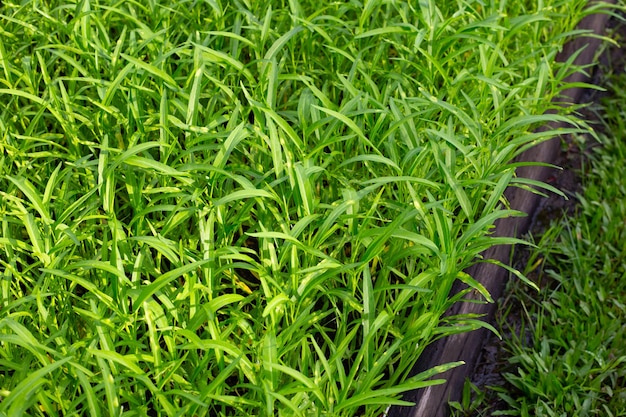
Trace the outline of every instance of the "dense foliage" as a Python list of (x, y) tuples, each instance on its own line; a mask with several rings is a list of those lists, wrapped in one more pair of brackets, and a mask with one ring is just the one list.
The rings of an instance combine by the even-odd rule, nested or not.
[(572, 68), (554, 59), (580, 18), (585, 1), (500, 2), (466, 1), (279, 1), (213, 0), (188, 2), (82, 0), (78, 2), (4, 1), (0, 7), (0, 202), (2, 234), (0, 238), (0, 412), (9, 415), (298, 415), (377, 416), (404, 391), (438, 382), (425, 380), (456, 363), (408, 378), (410, 368), (425, 346), (437, 338), (483, 325), (476, 317), (441, 318), (445, 310), (459, 299), (448, 294), (456, 279), (490, 297), (477, 281), (463, 272), (489, 246), (507, 241), (488, 236), (495, 219), (513, 215), (502, 195), (507, 185), (532, 186), (515, 175), (514, 156), (555, 132), (534, 130), (549, 120), (570, 120), (558, 110), (546, 115)]

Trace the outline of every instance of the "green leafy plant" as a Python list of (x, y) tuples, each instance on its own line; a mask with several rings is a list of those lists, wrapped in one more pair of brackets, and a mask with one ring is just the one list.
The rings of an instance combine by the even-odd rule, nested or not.
[(512, 215), (502, 194), (507, 185), (536, 186), (515, 176), (514, 156), (557, 132), (534, 130), (549, 121), (566, 121), (574, 132), (586, 127), (552, 104), (574, 67), (553, 60), (583, 14), (584, 1), (507, 2), (327, 2), (297, 1), (115, 2), (82, 0), (78, 2), (4, 1), (0, 7), (0, 211), (2, 215), (0, 303), (0, 412), (9, 415), (290, 415), (377, 416), (405, 392), (443, 381), (430, 378), (460, 363), (446, 364), (410, 377), (415, 360), (432, 340), (485, 325), (473, 316), (440, 321), (442, 314), (460, 298), (449, 295), (454, 280), (461, 279), (490, 299), (480, 284), (463, 272), (489, 246), (519, 241), (489, 236), (495, 220)]
[(466, 378), (463, 389), (461, 401), (451, 401), (449, 404), (453, 416), (457, 417), (462, 416), (482, 416), (482, 410), (484, 406), (485, 396), (485, 392), (480, 389), (476, 385), (472, 384), (470, 380)]

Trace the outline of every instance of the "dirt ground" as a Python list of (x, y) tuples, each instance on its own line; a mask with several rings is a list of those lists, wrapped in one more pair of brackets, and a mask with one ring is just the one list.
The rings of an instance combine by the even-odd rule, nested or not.
[[(555, 195), (543, 199), (532, 220), (530, 231), (533, 236), (540, 236), (553, 220), (557, 220), (563, 216), (575, 214), (577, 203), (576, 194), (583, 191), (579, 175), (585, 161), (585, 155), (596, 143), (591, 135), (575, 137), (569, 135), (564, 137), (557, 165), (564, 168), (549, 178), (548, 182), (565, 193), (568, 199)], [(509, 355), (506, 350), (505, 342), (492, 335), (482, 349), (479, 361), (470, 381), (486, 394), (486, 404), (490, 404), (490, 408), (481, 416), (490, 417), (493, 412), (506, 409), (505, 403), (498, 399), (497, 393), (489, 387), (507, 387), (514, 396), (515, 392), (513, 387), (507, 384), (502, 375), (507, 372), (517, 373), (516, 367), (508, 363)], [(607, 89), (606, 80), (611, 74), (625, 71), (626, 61), (626, 50), (611, 44), (598, 57), (598, 64), (593, 70), (591, 83)], [(519, 334), (522, 324), (522, 307), (506, 290), (504, 297), (498, 300), (498, 312), (509, 311), (504, 328), (500, 329), (504, 340), (512, 337), (512, 332)], [(602, 118), (598, 105), (611, 91), (585, 90), (581, 103), (589, 103), (580, 109), (581, 116), (598, 132), (603, 131)], [(613, 17), (608, 24), (607, 35), (626, 48), (626, 23)], [(529, 256), (528, 250), (519, 247), (514, 255), (514, 265), (519, 271), (525, 269)], [(522, 339), (531, 342), (530, 334), (525, 334)], [(503, 321), (501, 316), (496, 318), (497, 324)], [(529, 278), (538, 279), (531, 274)], [(550, 285), (544, 281), (541, 285)]]

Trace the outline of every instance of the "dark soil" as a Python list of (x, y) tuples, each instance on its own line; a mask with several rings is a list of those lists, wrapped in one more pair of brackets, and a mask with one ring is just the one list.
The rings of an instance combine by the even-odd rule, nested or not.
[[(496, 317), (503, 340), (499, 340), (495, 335), (491, 335), (482, 349), (478, 363), (470, 381), (486, 395), (485, 404), (489, 406), (489, 410), (481, 410), (481, 416), (492, 416), (495, 411), (507, 410), (507, 405), (498, 397), (497, 388), (504, 388), (514, 396), (515, 390), (502, 376), (506, 373), (517, 373), (517, 367), (509, 362), (510, 355), (506, 347), (507, 340), (515, 336), (529, 344), (533, 343), (531, 333), (520, 334), (523, 328), (524, 310), (518, 299), (512, 295), (514, 288), (507, 288), (503, 297), (498, 302)], [(560, 155), (557, 164), (563, 170), (555, 170), (548, 182), (566, 195), (567, 199), (554, 194), (543, 199), (533, 217), (530, 229), (530, 236), (539, 236), (549, 227), (550, 223), (566, 216), (574, 215), (577, 207), (577, 196), (582, 190), (582, 182), (580, 176), (585, 166), (585, 156), (597, 143), (591, 135), (578, 136), (566, 135), (563, 139)], [(585, 90), (580, 103), (589, 103), (578, 110), (582, 117), (598, 132), (603, 132), (602, 116), (599, 111), (601, 101), (611, 93), (606, 81), (612, 73), (624, 72), (626, 64), (626, 50), (613, 44), (604, 49), (598, 59), (598, 64), (593, 70), (591, 83), (608, 90), (602, 91), (593, 89)], [(607, 35), (620, 44), (626, 43), (626, 23), (613, 17), (608, 24)], [(514, 254), (513, 267), (524, 272), (528, 263), (530, 253), (528, 249), (518, 248)], [(529, 273), (528, 277), (544, 287), (551, 284), (544, 279), (541, 283), (539, 273)], [(512, 286), (521, 287), (512, 278)], [(506, 314), (506, 320), (502, 317)]]

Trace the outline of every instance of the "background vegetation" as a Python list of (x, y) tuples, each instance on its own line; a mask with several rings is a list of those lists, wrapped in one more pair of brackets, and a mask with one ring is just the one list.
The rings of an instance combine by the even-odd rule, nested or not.
[(576, 415), (581, 416), (626, 416), (626, 357), (623, 347), (626, 343), (626, 306), (623, 301), (626, 294), (626, 248), (623, 243), (626, 238), (626, 187), (621, 174), (625, 169), (626, 145), (623, 135), (626, 117), (623, 105), (626, 94), (626, 78), (618, 68), (609, 83), (613, 95), (605, 100), (598, 110), (604, 121), (606, 131), (600, 134), (599, 146), (593, 147), (583, 173), (584, 193), (576, 197), (580, 204), (576, 217), (558, 219), (542, 237), (530, 263), (541, 264), (541, 278), (548, 286), (540, 300), (534, 301), (522, 291), (516, 292), (527, 308), (525, 323), (532, 336), (532, 343), (517, 338), (510, 345), (513, 356), (510, 360), (518, 370), (507, 374), (506, 378), (515, 389), (501, 394), (511, 409), (501, 415), (538, 416)]

